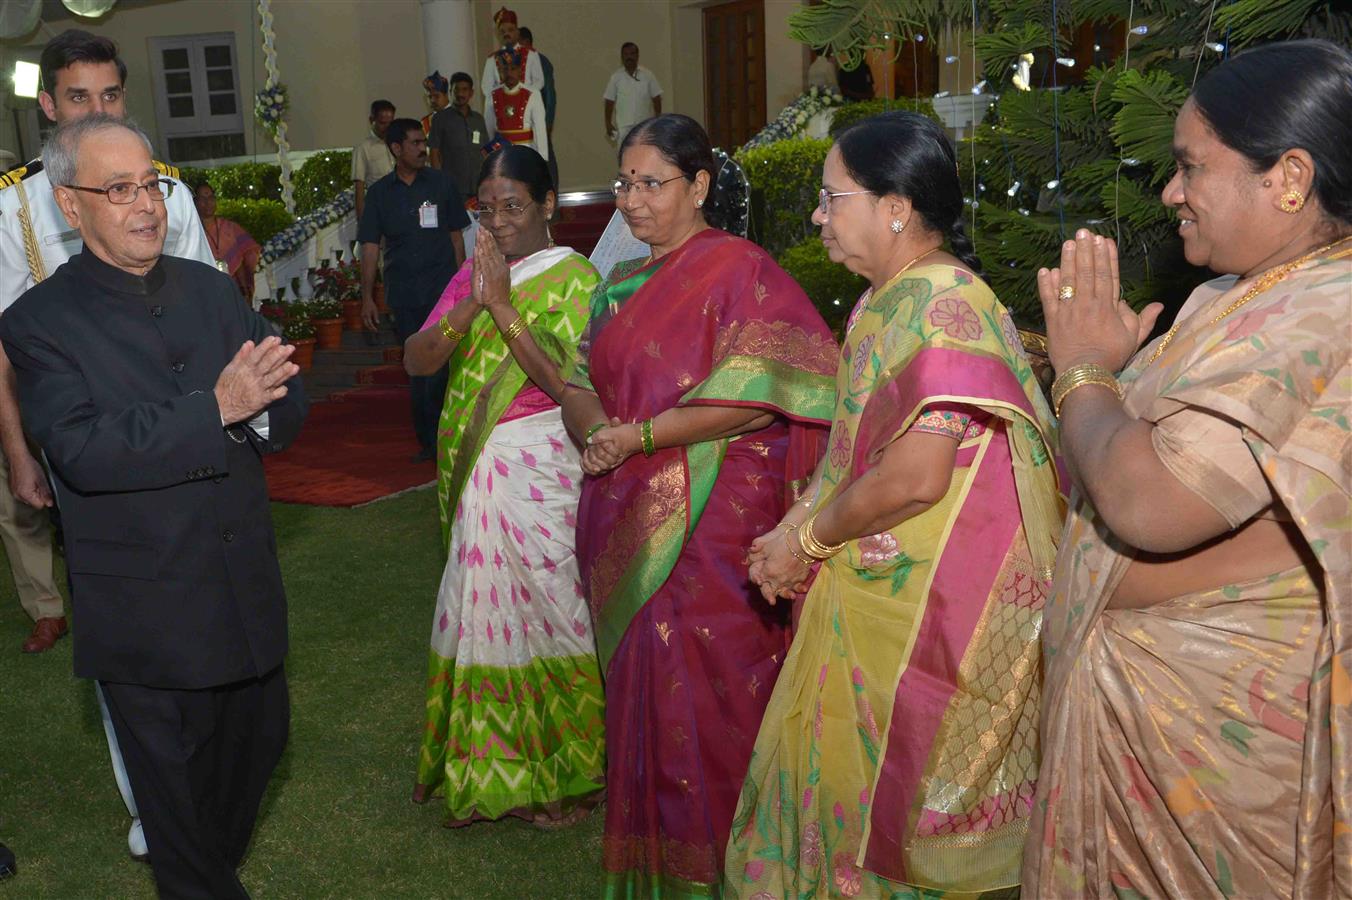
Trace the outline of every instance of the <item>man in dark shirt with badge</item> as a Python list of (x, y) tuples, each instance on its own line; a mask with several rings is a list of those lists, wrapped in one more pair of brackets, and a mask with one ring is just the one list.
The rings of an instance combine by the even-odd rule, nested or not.
[[(419, 330), (465, 256), (461, 230), (470, 225), (459, 190), (446, 174), (428, 166), (427, 139), (418, 121), (411, 119), (392, 120), (384, 136), (395, 161), (395, 170), (372, 185), (367, 192), (365, 208), (358, 227), (358, 240), (362, 245), (362, 314), (366, 325), (374, 331), (380, 325), (373, 290), (381, 240), (385, 242), (384, 267), (385, 293), (400, 344)], [(411, 378), (411, 399), (413, 427), (421, 448), (418, 459), (435, 459), (436, 431), (447, 382), (445, 367), (435, 376)]]
[(453, 103), (433, 116), (428, 142), (431, 166), (439, 169), (451, 177), (465, 200), (469, 200), (477, 195), (478, 178), (484, 157), (482, 146), (489, 136), (486, 123), (482, 115), (469, 106), (474, 97), (473, 79), (466, 73), (457, 71), (450, 79)]

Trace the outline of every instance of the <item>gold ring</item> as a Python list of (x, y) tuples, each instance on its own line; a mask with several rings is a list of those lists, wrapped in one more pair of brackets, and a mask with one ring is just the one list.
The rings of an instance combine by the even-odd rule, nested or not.
[(1058, 294), (1059, 299), (1065, 302), (1069, 302), (1073, 300), (1075, 295), (1075, 289), (1073, 285), (1067, 284), (1060, 287)]

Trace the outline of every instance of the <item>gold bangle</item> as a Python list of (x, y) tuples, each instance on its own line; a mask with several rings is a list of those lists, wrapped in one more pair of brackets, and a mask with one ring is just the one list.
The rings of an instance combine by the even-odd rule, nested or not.
[(651, 457), (656, 453), (655, 441), (653, 433), (653, 419), (650, 418), (643, 421), (640, 426), (640, 433), (642, 449), (645, 457)]
[(1059, 374), (1053, 384), (1050, 392), (1055, 415), (1059, 418), (1061, 414), (1061, 406), (1066, 396), (1076, 389), (1091, 384), (1106, 387), (1113, 391), (1120, 401), (1124, 395), (1120, 384), (1112, 372), (1102, 366), (1095, 364), (1081, 364), (1072, 367)]
[(815, 521), (818, 515), (814, 514), (799, 527), (798, 531), (799, 543), (805, 553), (818, 560), (826, 560), (843, 550), (846, 545), (845, 541), (835, 545), (825, 545), (817, 539), (814, 532)]
[(519, 315), (515, 321), (503, 331), (503, 338), (505, 343), (510, 343), (522, 334), (528, 328), (528, 323), (523, 315)]
[(806, 558), (793, 548), (793, 543), (790, 539), (790, 532), (786, 531), (784, 537), (787, 548), (792, 555), (799, 561), (810, 568), (814, 563), (813, 559)]
[(457, 331), (451, 326), (449, 320), (450, 314), (448, 311), (439, 321), (439, 328), (442, 334), (449, 340), (453, 342), (458, 342), (464, 339), (467, 335), (467, 333)]

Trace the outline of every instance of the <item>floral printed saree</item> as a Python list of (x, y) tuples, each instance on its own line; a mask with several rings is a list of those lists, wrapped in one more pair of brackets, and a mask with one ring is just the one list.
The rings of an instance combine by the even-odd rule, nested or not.
[(1352, 429), (1352, 341), (1352, 257), (1303, 264), (1222, 322), (1208, 324), (1249, 286), (1228, 276), (1198, 287), (1180, 313), (1181, 332), (1153, 365), (1154, 343), (1142, 349), (1122, 374), (1127, 412), (1154, 424), (1155, 451), (1175, 476), (1237, 527), (1257, 516), (1295, 523), (1310, 562), (1263, 578), (1221, 585), (1139, 609), (1106, 608), (1136, 552), (1111, 534), (1084, 496), (1074, 496), (1046, 615), (1046, 682), (1042, 731), (1044, 762), (1024, 868), (1025, 892), (1036, 897), (1352, 898)]
[(1016, 888), (1038, 763), (1037, 720), (1041, 681), (1039, 645), (1042, 608), (1061, 519), (1051, 417), (1011, 319), (986, 285), (962, 269), (933, 264), (904, 272), (882, 289), (864, 294), (851, 317), (838, 369), (836, 411), (817, 509), (877, 462), (886, 446), (909, 430), (943, 434), (958, 442), (950, 488), (938, 503), (886, 531), (848, 542), (845, 550), (824, 563), (804, 602), (791, 651), (767, 709), (733, 825), (724, 881), (731, 895), (754, 898), (970, 896)]

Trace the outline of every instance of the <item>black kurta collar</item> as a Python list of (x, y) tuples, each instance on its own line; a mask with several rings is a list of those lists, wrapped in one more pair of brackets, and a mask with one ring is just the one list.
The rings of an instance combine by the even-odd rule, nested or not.
[(107, 263), (86, 247), (82, 245), (82, 251), (71, 260), (76, 263), (84, 273), (101, 286), (112, 292), (140, 296), (148, 296), (157, 292), (165, 284), (166, 276), (163, 268), (158, 260), (145, 276), (134, 275)]

